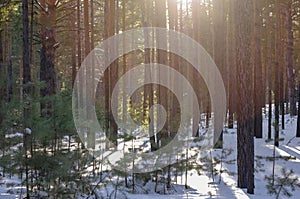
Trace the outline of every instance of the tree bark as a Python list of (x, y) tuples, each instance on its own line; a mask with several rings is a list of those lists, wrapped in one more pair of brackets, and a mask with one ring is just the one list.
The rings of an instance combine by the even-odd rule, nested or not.
[(271, 140), (272, 134), (272, 90), (273, 72), (272, 67), (273, 69), (272, 58), (272, 40), (270, 36), (272, 28), (270, 13), (271, 10), (269, 6), (269, 2), (267, 2), (265, 6), (266, 6), (266, 43), (267, 41), (266, 50), (266, 64), (267, 70), (268, 88), (267, 87), (268, 94), (267, 92), (268, 98), (268, 139)]
[(262, 72), (261, 49), (261, 27), (262, 27), (260, 15), (261, 9), (261, 2), (259, 1), (254, 0), (254, 10), (253, 14), (254, 18), (254, 29), (253, 27), (254, 41), (253, 51), (254, 55), (253, 57), (254, 69), (254, 126), (254, 130), (256, 138), (261, 138), (263, 137), (262, 130), (262, 109), (263, 103), (262, 98), (264, 98), (264, 94), (261, 92), (263, 91), (261, 83), (263, 82), (262, 76)]
[(25, 174), (26, 192), (26, 196), (28, 199), (30, 198), (29, 189), (29, 170), (28, 166), (27, 147), (27, 139), (26, 141), (27, 135), (26, 128), (28, 128), (29, 118), (29, 103), (28, 98), (30, 94), (30, 88), (28, 84), (31, 80), (31, 76), (29, 54), (29, 38), (28, 31), (29, 27), (28, 12), (28, 0), (22, 0), (22, 10), (23, 32), (23, 87), (24, 85), (23, 92), (24, 102), (25, 104), (23, 112), (24, 124), (23, 145), (24, 149), (25, 163)]
[[(40, 5), (44, 8), (41, 10), (42, 14), (40, 16), (40, 22), (42, 26), (40, 30), (41, 43), (40, 58), (40, 81), (45, 81), (45, 87), (40, 90), (41, 97), (52, 96), (56, 95), (56, 82), (55, 59), (55, 51), (58, 46), (56, 40), (56, 14), (57, 10), (55, 2), (51, 1), (47, 4), (45, 0), (40, 0)], [(50, 117), (53, 113), (53, 103), (51, 99), (41, 103), (41, 115), (44, 117)], [(46, 13), (45, 10), (49, 10)]]
[(280, 87), (279, 83), (280, 79), (280, 73), (279, 75), (280, 69), (280, 52), (281, 44), (280, 39), (281, 41), (280, 32), (280, 0), (276, 0), (275, 3), (276, 24), (275, 35), (275, 53), (274, 51), (276, 61), (275, 62), (275, 66), (274, 71), (275, 75), (274, 88), (275, 108), (275, 112), (274, 133), (274, 145), (278, 147), (279, 145), (279, 117), (280, 97)]
[[(156, 26), (162, 28), (166, 28), (166, 0), (155, 0), (155, 16), (156, 14), (155, 22)], [(165, 52), (161, 50), (158, 49), (162, 48), (166, 48), (167, 44), (167, 38), (159, 37), (157, 39), (156, 37), (157, 46), (158, 50), (157, 51), (156, 58), (157, 56), (157, 62), (160, 64), (168, 65), (168, 57), (167, 52)], [(164, 106), (165, 110), (169, 110), (168, 109), (168, 90), (164, 89), (165, 88), (159, 85), (158, 86), (158, 103)], [(167, 141), (168, 133), (168, 122), (166, 122), (161, 131), (157, 133), (157, 145), (160, 147), (165, 145)], [(167, 112), (167, 120), (165, 121), (168, 121), (169, 114), (168, 111)], [(160, 77), (161, 79), (161, 74), (157, 74), (159, 79)], [(160, 120), (160, 115), (158, 115), (158, 120)]]
[(235, 44), (234, 17), (233, 13), (234, 9), (234, 1), (232, 0), (229, 2), (229, 6), (228, 15), (229, 15), (227, 31), (228, 39), (228, 45), (227, 43), (228, 53), (227, 57), (228, 63), (228, 71), (231, 67), (231, 69), (228, 73), (229, 77), (229, 84), (228, 88), (229, 96), (229, 109), (228, 124), (228, 128), (233, 129), (234, 125), (234, 114), (236, 111), (236, 88), (235, 84), (236, 80), (236, 69)]
[(288, 71), (287, 70), (288, 76), (287, 74), (288, 86), (288, 94), (290, 106), (290, 115), (295, 117), (296, 113), (296, 107), (295, 88), (295, 81), (294, 62), (294, 47), (293, 28), (292, 9), (292, 0), (287, 0), (289, 1), (286, 1), (286, 19), (287, 39), (287, 44), (286, 59)]
[[(72, 88), (74, 88), (75, 81), (76, 77), (77, 70), (76, 59), (76, 42), (73, 42), (72, 45), (72, 53), (71, 57), (72, 71)], [(75, 27), (76, 14), (74, 11), (71, 18), (72, 35), (73, 38), (76, 38), (76, 25)]]
[[(4, 98), (3, 100), (5, 94), (4, 93), (4, 89), (2, 85), (3, 82), (1, 81), (4, 79), (2, 75), (4, 70), (3, 69), (3, 51), (2, 34), (3, 30), (0, 30), (0, 75), (1, 79), (0, 90), (0, 104), (1, 106), (4, 100)], [(0, 134), (0, 148), (3, 152), (2, 156), (3, 155), (4, 157), (5, 152), (5, 132), (1, 131)], [(2, 126), (2, 124), (4, 117), (4, 111), (2, 110), (0, 110), (0, 126)], [(4, 174), (1, 176), (4, 176), (5, 168), (4, 167), (2, 172)], [(1, 18), (1, 14), (0, 12), (0, 16)]]
[[(149, 84), (144, 86), (144, 108), (148, 108), (148, 115), (149, 133), (150, 143), (151, 147), (151, 151), (153, 151), (157, 150), (157, 145), (155, 140), (154, 129), (154, 113), (149, 111), (152, 106), (154, 105), (153, 92), (153, 84)], [(143, 15), (143, 26), (148, 28), (151, 24), (150, 17), (150, 12), (152, 11), (153, 13), (153, 7), (149, 2), (148, 0), (144, 0)], [(144, 60), (145, 64), (147, 64), (151, 63), (151, 49), (146, 48), (145, 51)], [(147, 68), (145, 72), (145, 80), (151, 80), (152, 77), (150, 76), (151, 72), (149, 68)], [(149, 46), (149, 35), (145, 35), (145, 45)], [(123, 17), (125, 22), (125, 14)]]
[(247, 193), (254, 194), (254, 142), (253, 119), (253, 101), (250, 99), (253, 99), (253, 91), (252, 84), (253, 80), (252, 73), (252, 68), (251, 59), (249, 55), (251, 54), (251, 34), (249, 34), (251, 31), (251, 14), (252, 0), (247, 0), (243, 1), (237, 1), (235, 9), (236, 14), (237, 52), (237, 67), (238, 93), (238, 125), (237, 146), (238, 154), (237, 152), (238, 174), (238, 187), (243, 188), (247, 188)]
[(7, 99), (5, 100), (9, 103), (11, 100), (13, 92), (12, 83), (13, 83), (12, 70), (12, 42), (11, 27), (8, 27), (9, 31), (8, 36), (8, 41), (7, 58), (7, 87), (6, 92), (7, 92), (6, 97)]
[[(213, 54), (214, 60), (221, 73), (226, 90), (227, 100), (228, 98), (228, 83), (227, 78), (228, 74), (226, 66), (226, 39), (225, 35), (227, 34), (226, 31), (226, 26), (225, 5), (225, 1), (221, 0), (214, 0), (213, 3), (213, 34), (214, 36), (213, 41), (214, 39)], [(223, 132), (222, 132), (216, 143), (216, 147), (218, 148), (222, 148), (223, 146)]]
[[(83, 60), (83, 59), (82, 55), (84, 54), (82, 51), (82, 36), (81, 32), (82, 28), (81, 21), (81, 10), (82, 5), (81, 0), (77, 0), (77, 13), (76, 11), (77, 17), (77, 55), (78, 71), (80, 67)], [(83, 95), (79, 95), (81, 96), (78, 96), (78, 101), (76, 105), (81, 108), (83, 107)], [(79, 89), (79, 93), (83, 93), (83, 84), (79, 82), (78, 84), (77, 82)], [(79, 73), (79, 81), (83, 81), (83, 74), (81, 73)]]
[[(117, 145), (117, 126), (112, 114), (111, 105), (110, 106), (111, 95), (114, 87), (117, 80), (118, 75), (118, 60), (117, 60), (110, 64), (109, 68), (105, 71), (104, 75), (105, 99), (105, 125), (106, 133), (109, 139), (113, 144)], [(104, 21), (105, 26), (104, 27), (104, 38), (107, 39), (115, 34), (115, 2), (111, 0), (105, 0)], [(112, 49), (108, 47), (105, 49), (105, 53), (109, 53)]]
[(285, 129), (285, 104), (284, 106), (285, 101), (285, 97), (284, 90), (285, 84), (284, 77), (286, 73), (285, 63), (284, 56), (285, 45), (284, 41), (285, 37), (284, 30), (284, 20), (283, 16), (284, 14), (282, 9), (284, 9), (283, 5), (283, 1), (280, 0), (278, 3), (280, 8), (278, 9), (280, 9), (277, 14), (278, 14), (278, 17), (276, 21), (277, 22), (278, 38), (280, 40), (277, 40), (279, 46), (278, 50), (277, 48), (279, 55), (278, 53), (277, 59), (278, 57), (279, 71), (279, 91), (280, 99), (279, 103), (281, 116), (281, 128), (284, 129)]
[(300, 137), (300, 84), (299, 82), (298, 89), (298, 109), (297, 113), (298, 115), (297, 120), (297, 124), (296, 137)]
[(31, 0), (31, 10), (30, 25), (30, 64), (33, 65), (34, 63), (34, 0)]

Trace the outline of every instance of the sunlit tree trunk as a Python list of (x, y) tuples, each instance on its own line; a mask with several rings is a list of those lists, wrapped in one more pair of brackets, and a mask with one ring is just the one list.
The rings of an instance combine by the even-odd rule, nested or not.
[[(181, 100), (176, 98), (170, 91), (169, 94), (169, 99), (168, 97), (169, 103), (169, 107), (168, 105), (169, 111), (169, 115), (170, 115), (168, 119), (170, 136), (173, 139), (177, 133), (178, 125), (180, 122), (180, 115), (177, 100)], [(169, 0), (167, 1), (168, 5), (168, 11), (169, 25), (169, 29), (177, 31), (178, 29), (178, 20), (177, 5), (176, 1)], [(178, 59), (177, 56), (170, 53), (169, 56), (169, 60), (170, 66), (176, 70), (177, 71), (179, 71), (178, 63)], [(170, 72), (169, 80), (170, 84), (170, 88), (173, 89), (176, 81), (177, 81), (174, 76), (174, 72)], [(176, 45), (179, 45), (177, 44), (171, 43), (169, 44), (172, 49)]]
[[(91, 51), (93, 58), (95, 55), (94, 51), (95, 46), (95, 42), (94, 27), (95, 23), (94, 8), (94, 0), (92, 0), (90, 1), (91, 15), (90, 14), (91, 22), (91, 41), (90, 46), (92, 53)], [(92, 92), (90, 97), (93, 99), (95, 98), (95, 89), (94, 85), (95, 77), (95, 63), (94, 59), (92, 59), (91, 72), (91, 88)], [(91, 132), (92, 135), (91, 136), (92, 141), (91, 143), (92, 147), (95, 147), (95, 142), (96, 138), (95, 133), (97, 132)], [(96, 173), (96, 160), (94, 156), (93, 158), (93, 173), (94, 177)]]
[(227, 33), (228, 37), (227, 50), (228, 53), (227, 58), (229, 84), (228, 88), (229, 96), (229, 105), (228, 128), (233, 128), (234, 126), (234, 114), (236, 111), (236, 97), (237, 99), (236, 92), (236, 83), (235, 85), (236, 79), (236, 64), (235, 49), (235, 45), (234, 16), (233, 12), (234, 10), (234, 2), (235, 1), (231, 0), (229, 1), (228, 18)]
[[(77, 70), (76, 57), (76, 42), (74, 41), (72, 44), (71, 62), (72, 68), (72, 89), (74, 86)], [(75, 40), (76, 37), (76, 30), (75, 32), (76, 28), (75, 24), (76, 18), (76, 12), (73, 12), (71, 19), (72, 35), (72, 36)]]
[(253, 90), (251, 82), (253, 82), (252, 71), (251, 57), (248, 55), (251, 55), (251, 33), (251, 14), (252, 0), (246, 0), (244, 1), (236, 1), (235, 8), (236, 15), (235, 19), (237, 39), (236, 38), (237, 50), (237, 71), (238, 93), (238, 126), (237, 145), (238, 183), (238, 187), (243, 188), (247, 188), (247, 193), (254, 194), (254, 143), (253, 120), (252, 116), (253, 110)]
[[(298, 137), (299, 139), (300, 135), (300, 97), (298, 97), (298, 108), (297, 115), (298, 113), (297, 122), (296, 137)], [(299, 84), (298, 87), (298, 96), (300, 96), (300, 83), (297, 84)]]
[(274, 145), (278, 147), (279, 145), (279, 117), (280, 97), (280, 84), (279, 86), (280, 80), (280, 73), (279, 75), (281, 65), (279, 65), (280, 57), (280, 48), (282, 47), (280, 44), (280, 0), (276, 0), (275, 3), (276, 24), (274, 25), (276, 26), (275, 31), (275, 53), (274, 51), (275, 58), (275, 62), (274, 75), (275, 73), (274, 79), (275, 77), (274, 86), (274, 90), (275, 106), (275, 110), (274, 133)]
[[(200, 2), (196, 0), (193, 0), (192, 3), (192, 19), (193, 29), (192, 36), (195, 41), (200, 42), (200, 29), (199, 25), (200, 7)], [(195, 110), (195, 107), (197, 107), (198, 100), (193, 100), (192, 103), (193, 109), (192, 128), (192, 135), (195, 136), (199, 136), (199, 121), (197, 121), (197, 119), (198, 117), (194, 115), (197, 113), (197, 110)], [(198, 82), (197, 81), (197, 77), (198, 77), (196, 73), (191, 72), (188, 77), (191, 81), (191, 83), (194, 89), (200, 91), (196, 88), (201, 86), (196, 84), (200, 83)], [(198, 93), (197, 91), (195, 92)]]
[[(88, 0), (84, 0), (84, 42), (85, 56), (87, 56), (89, 54), (90, 50), (90, 33), (89, 16), (89, 5)], [(89, 73), (86, 75), (90, 75)], [(90, 72), (89, 70), (88, 72)]]
[[(168, 92), (168, 110), (169, 114), (168, 121), (168, 130), (170, 134), (170, 138), (168, 139), (173, 139), (176, 135), (180, 122), (180, 116), (179, 109), (178, 100), (172, 92)], [(177, 2), (175, 1), (169, 0), (167, 1), (168, 5), (168, 13), (169, 25), (169, 29), (174, 30), (176, 31), (178, 26), (177, 6)], [(170, 67), (171, 67), (178, 71), (179, 69), (178, 64), (178, 60), (176, 56), (170, 53), (169, 54), (169, 63)], [(174, 76), (174, 73), (170, 71), (169, 78), (169, 88), (173, 90), (175, 83), (175, 81), (177, 81)], [(167, 188), (171, 188), (171, 166), (170, 164), (167, 168)], [(173, 43), (169, 43), (170, 48), (174, 48), (173, 47), (178, 44)]]
[(294, 62), (294, 39), (293, 32), (294, 34), (293, 28), (292, 9), (292, 0), (287, 0), (285, 6), (286, 10), (285, 14), (286, 20), (287, 40), (287, 47), (286, 56), (287, 68), (288, 68), (287, 72), (288, 90), (288, 94), (290, 106), (290, 115), (295, 117), (296, 113), (296, 106), (295, 87), (295, 81)]
[(253, 46), (253, 53), (254, 75), (254, 130), (256, 138), (261, 138), (263, 137), (262, 132), (262, 109), (263, 103), (264, 93), (262, 93), (263, 89), (262, 88), (262, 81), (263, 83), (262, 73), (261, 48), (261, 30), (262, 26), (261, 21), (261, 9), (262, 5), (260, 1), (257, 1), (253, 0), (254, 4), (253, 8), (254, 10), (253, 15), (254, 19), (253, 34), (254, 41)]
[[(41, 39), (40, 62), (40, 81), (45, 81), (45, 87), (40, 90), (41, 97), (52, 96), (56, 95), (56, 82), (55, 59), (55, 51), (58, 46), (56, 40), (56, 18), (57, 6), (55, 1), (51, 1), (47, 2), (44, 0), (40, 0), (40, 12), (39, 21), (41, 25), (40, 34)], [(53, 103), (50, 98), (50, 100), (45, 100), (48, 102), (41, 102), (41, 116), (49, 116), (53, 114)]]
[[(110, 101), (109, 94), (109, 72), (110, 68), (107, 68), (104, 72), (104, 87), (105, 105), (105, 132), (107, 137), (109, 137), (109, 99)], [(104, 15), (104, 39), (107, 39), (109, 36), (109, 27), (108, 27), (110, 19), (109, 18), (109, 0), (105, 0)], [(106, 48), (105, 50), (105, 58), (106, 58), (108, 54), (108, 50)], [(110, 147), (108, 144), (107, 147)], [(107, 62), (107, 60), (104, 61)]]
[[(93, 55), (94, 57), (95, 55), (93, 51), (95, 47), (95, 22), (94, 5), (94, 0), (90, 0), (91, 14), (90, 19), (91, 17), (91, 37), (90, 50), (92, 51)], [(92, 62), (92, 66), (91, 70), (92, 72), (91, 77), (92, 81), (94, 81), (95, 75), (95, 63), (93, 58)], [(94, 85), (92, 82), (92, 90), (94, 91), (95, 87), (94, 89)]]
[[(111, 1), (110, 7), (111, 5), (110, 12), (110, 36), (113, 36), (116, 32), (120, 31), (116, 28), (119, 28), (115, 25), (118, 23), (118, 17), (117, 19), (118, 13), (117, 15), (119, 5), (118, 5), (113, 1)], [(112, 93), (117, 82), (119, 76), (118, 73), (119, 59), (117, 59), (109, 66), (111, 67), (110, 72), (110, 97), (112, 96)], [(117, 146), (118, 127), (113, 116), (111, 106), (110, 108), (110, 133), (112, 142), (116, 144)], [(113, 50), (116, 51), (118, 46), (114, 46)], [(110, 100), (115, 100), (115, 103), (116, 104), (118, 104), (118, 102), (116, 102), (117, 99), (112, 99)], [(119, 94), (115, 95), (118, 96), (118, 95)], [(116, 108), (118, 107), (113, 107)]]
[(284, 41), (285, 37), (284, 30), (284, 23), (283, 2), (285, 1), (280, 0), (279, 2), (280, 10), (277, 14), (279, 15), (276, 21), (278, 25), (276, 30), (278, 31), (278, 39), (280, 40), (277, 40), (279, 47), (277, 56), (278, 60), (279, 68), (278, 67), (279, 77), (279, 93), (280, 99), (279, 103), (281, 116), (281, 128), (285, 130), (285, 101), (286, 101), (284, 92), (285, 82), (284, 77), (286, 73), (286, 67), (285, 69), (286, 64), (285, 61), (287, 61), (283, 58), (285, 58), (284, 53), (285, 55), (285, 45)]
[[(148, 115), (145, 112), (143, 116), (147, 116), (147, 121), (149, 125), (149, 135), (151, 147), (151, 151), (155, 151), (157, 148), (154, 132), (154, 115), (153, 110), (150, 114), (150, 109), (153, 105), (154, 104), (153, 97), (153, 84), (149, 84), (144, 86), (144, 103), (143, 101), (144, 107), (144, 112), (148, 111)], [(142, 11), (143, 15), (143, 25), (144, 27), (148, 27), (152, 25), (151, 16), (151, 12), (153, 12), (153, 6), (148, 0), (144, 0), (144, 6)], [(151, 49), (146, 48), (145, 51), (144, 60), (145, 64), (147, 64), (151, 63)], [(151, 73), (151, 69), (147, 68), (145, 71), (145, 80), (151, 80), (152, 76), (150, 75)], [(145, 45), (149, 46), (150, 38), (148, 37), (150, 36), (145, 34)]]
[[(90, 19), (89, 10), (89, 4), (88, 0), (84, 0), (84, 47), (85, 57), (87, 57), (91, 51), (90, 42), (91, 37), (90, 36), (90, 30), (89, 17)], [(92, 67), (94, 66), (89, 65), (85, 68), (86, 72), (85, 81), (86, 98), (87, 101), (90, 102), (94, 99), (93, 98), (94, 93), (92, 83), (93, 85), (92, 73), (93, 75)], [(86, 129), (88, 138), (87, 141), (87, 147), (90, 148), (94, 148), (95, 146), (95, 132), (91, 132), (91, 130), (87, 125)], [(87, 103), (86, 106), (86, 110), (87, 120), (91, 120), (92, 105), (91, 104), (93, 103)]]
[[(117, 145), (117, 126), (113, 117), (110, 102), (113, 89), (117, 80), (118, 74), (118, 60), (117, 60), (110, 64), (109, 68), (105, 71), (104, 75), (105, 99), (105, 126), (106, 132), (110, 141), (116, 145)], [(115, 34), (115, 2), (112, 0), (105, 0), (104, 17), (104, 38), (107, 39)], [(114, 47), (108, 47), (109, 48), (105, 49), (105, 53), (109, 53), (109, 51), (113, 50)]]
[(272, 53), (273, 55), (272, 48), (272, 39), (273, 34), (271, 33), (272, 27), (270, 12), (269, 2), (267, 2), (266, 5), (266, 58), (267, 76), (268, 86), (267, 90), (268, 102), (268, 139), (270, 140), (272, 136), (272, 92), (273, 72), (272, 67), (273, 69), (272, 58)]
[[(223, 80), (227, 93), (228, 93), (227, 75), (226, 60), (226, 34), (227, 29), (226, 28), (225, 1), (221, 0), (214, 0), (213, 3), (213, 31), (214, 39), (213, 54), (214, 60), (221, 73)], [(223, 144), (223, 132), (222, 132), (216, 144), (217, 149), (218, 148), (222, 148)]]
[[(124, 92), (126, 88), (126, 82), (124, 82), (122, 90), (123, 90), (122, 99), (122, 119), (125, 124), (127, 120), (127, 97), (125, 92)], [(126, 30), (126, 0), (122, 0), (122, 31), (125, 32)], [(122, 59), (122, 75), (126, 73), (127, 69), (127, 55), (125, 54), (123, 54)], [(126, 46), (126, 40), (127, 39), (123, 38), (123, 48), (125, 52)], [(127, 129), (123, 128), (125, 129), (121, 129), (125, 132), (125, 134)], [(126, 187), (127, 185), (127, 181), (126, 182)], [(127, 178), (125, 179), (127, 180)]]
[[(78, 69), (80, 68), (82, 61), (82, 52), (81, 45), (82, 47), (81, 38), (82, 38), (81, 33), (81, 1), (79, 0), (77, 0), (77, 13), (76, 11), (77, 17), (77, 51), (77, 57)], [(82, 107), (83, 97), (83, 95), (79, 95), (78, 98), (77, 106)], [(79, 93), (83, 93), (83, 84), (79, 83)], [(81, 81), (83, 78), (82, 73), (80, 73), (79, 81)]]
[(31, 0), (31, 10), (30, 17), (31, 15), (30, 20), (30, 64), (33, 65), (34, 63), (34, 14), (35, 16), (34, 10), (35, 12), (34, 7), (34, 1), (36, 0)]
[[(166, 28), (166, 0), (155, 0), (155, 22), (156, 26), (162, 28)], [(161, 37), (156, 37), (157, 48), (158, 48), (156, 56), (157, 56), (157, 62), (160, 64), (168, 65), (168, 58), (167, 53), (158, 49), (162, 48), (166, 49), (167, 45), (167, 38), (165, 37), (159, 36)], [(158, 103), (164, 106), (164, 107), (167, 112), (167, 117), (169, 116), (168, 111), (168, 96), (168, 90), (164, 89), (160, 86), (158, 86), (158, 93), (157, 91), (158, 99)], [(157, 133), (157, 145), (160, 147), (166, 144), (165, 142), (167, 141), (168, 135), (168, 122), (166, 122), (161, 131)], [(163, 75), (164, 77), (168, 74), (157, 74), (159, 80)], [(159, 114), (157, 120), (159, 121), (161, 116)]]

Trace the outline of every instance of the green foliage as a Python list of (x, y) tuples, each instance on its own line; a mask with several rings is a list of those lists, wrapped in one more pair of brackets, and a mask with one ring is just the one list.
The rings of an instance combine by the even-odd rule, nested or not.
[(1, 0), (0, 3), (0, 8), (1, 18), (0, 22), (1, 24), (6, 23), (11, 21), (12, 17), (16, 15), (16, 14), (20, 14), (20, 13), (18, 9), (20, 5), (20, 2), (18, 1), (7, 1), (3, 2), (3, 0)]
[(274, 159), (276, 160), (281, 159), (287, 161), (291, 160), (295, 160), (297, 158), (293, 156), (281, 156), (283, 155), (272, 157), (273, 156), (268, 156), (264, 157), (262, 156), (256, 155), (256, 158), (259, 159), (266, 159), (268, 161), (274, 161)]
[(72, 112), (72, 95), (71, 90), (65, 90), (56, 95), (54, 106), (55, 111), (54, 113), (54, 117), (56, 120), (56, 128), (57, 132), (63, 135), (74, 135), (75, 129)]
[(265, 176), (265, 180), (267, 180), (267, 183), (266, 188), (268, 189), (268, 193), (271, 195), (276, 195), (276, 199), (278, 199), (279, 198), (281, 194), (285, 196), (290, 197), (292, 196), (292, 193), (297, 187), (300, 188), (300, 184), (298, 179), (296, 175), (295, 177), (293, 170), (289, 170), (288, 172), (285, 168), (282, 168), (281, 171), (281, 176), (274, 176), (276, 177), (274, 180), (272, 176)]

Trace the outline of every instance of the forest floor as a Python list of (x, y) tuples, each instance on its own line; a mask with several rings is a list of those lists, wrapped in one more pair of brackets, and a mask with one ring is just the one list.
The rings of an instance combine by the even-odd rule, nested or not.
[[(277, 197), (274, 195), (270, 195), (266, 186), (268, 183), (264, 176), (271, 176), (273, 172), (273, 140), (269, 141), (267, 139), (268, 117), (263, 117), (263, 124), (264, 138), (260, 139), (255, 139), (255, 194), (253, 195), (247, 194), (246, 189), (237, 188), (237, 168), (236, 159), (237, 155), (236, 146), (236, 142), (237, 138), (236, 133), (236, 129), (226, 129), (224, 135), (224, 140), (223, 151), (230, 151), (231, 153), (227, 155), (223, 155), (224, 159), (222, 165), (222, 169), (223, 171), (220, 179), (220, 175), (216, 175), (213, 181), (210, 173), (198, 175), (196, 171), (190, 171), (188, 179), (188, 184), (193, 190), (187, 190), (182, 194), (169, 195), (165, 196), (157, 195), (129, 195), (129, 198), (136, 199), (160, 198), (165, 199), (177, 199), (181, 198), (190, 199), (206, 199), (210, 198), (227, 199), (273, 199)], [(295, 138), (296, 131), (297, 117), (292, 118), (288, 115), (285, 115), (285, 129), (280, 131), (280, 146), (275, 149), (275, 179), (282, 176), (281, 168), (284, 168), (288, 171), (293, 170), (294, 176), (300, 178), (300, 138)], [(292, 195), (291, 197), (284, 196), (281, 192), (279, 199), (283, 199), (287, 198), (296, 199), (300, 198), (300, 188), (296, 188), (295, 192), (289, 189), (291, 188), (287, 188)], [(212, 156), (220, 158), (223, 150), (217, 149), (212, 150)], [(220, 164), (214, 166), (220, 171)]]
[[(246, 190), (237, 188), (237, 184), (236, 143), (236, 129), (225, 129), (224, 134), (224, 141), (223, 150), (219, 149), (212, 150), (211, 156), (217, 158), (223, 157), (222, 163), (216, 163), (214, 166), (216, 170), (215, 174), (207, 171), (203, 172), (199, 175), (195, 169), (188, 172), (188, 181), (189, 189), (184, 189), (185, 175), (177, 177), (177, 184), (172, 184), (172, 191), (168, 191), (168, 195), (158, 194), (153, 192), (154, 188), (154, 182), (147, 183), (142, 189), (149, 190), (148, 194), (135, 194), (125, 193), (128, 199), (149, 199), (153, 198), (164, 199), (177, 199), (181, 198), (192, 199), (206, 199), (210, 198), (231, 199), (273, 199), (276, 195), (270, 195), (266, 186), (268, 183), (264, 176), (271, 176), (273, 172), (273, 141), (266, 140), (267, 136), (267, 124), (268, 120), (266, 116), (263, 120), (264, 139), (255, 139), (255, 195), (246, 194)], [(280, 131), (280, 147), (275, 148), (275, 180), (283, 175), (281, 171), (284, 167), (287, 171), (294, 170), (294, 176), (300, 178), (300, 138), (295, 138), (297, 118), (286, 115), (285, 124), (285, 129)], [(15, 176), (11, 178), (0, 176), (0, 199), (16, 199), (25, 192), (25, 187), (21, 185), (21, 180)], [(287, 190), (293, 195), (289, 198), (295, 199), (300, 197), (300, 188), (296, 188), (296, 191), (291, 191), (289, 187)], [(98, 190), (99, 194), (106, 195), (102, 190)], [(288, 197), (281, 194), (279, 198), (283, 199)], [(125, 197), (118, 194), (117, 194), (117, 199)], [(85, 198), (87, 197), (81, 196), (77, 198)]]

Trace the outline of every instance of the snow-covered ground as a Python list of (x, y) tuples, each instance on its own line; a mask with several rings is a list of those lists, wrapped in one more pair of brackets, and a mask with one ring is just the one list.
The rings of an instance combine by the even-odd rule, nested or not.
[(11, 178), (1, 176), (0, 179), (0, 199), (17, 199), (22, 198), (22, 196), (26, 191), (26, 187), (22, 186), (19, 178), (15, 176)]
[[(271, 159), (273, 156), (273, 141), (268, 142), (266, 139), (267, 137), (267, 118), (264, 118), (263, 125), (264, 135), (264, 139), (255, 139), (255, 195), (248, 195), (245, 190), (237, 188), (236, 143), (236, 129), (225, 129), (224, 136), (224, 147), (223, 151), (230, 151), (230, 154), (224, 155), (224, 159), (221, 166), (220, 164), (214, 165), (218, 171), (222, 170), (222, 175), (216, 174), (213, 179), (210, 172), (201, 172), (201, 176), (195, 170), (189, 171), (188, 178), (188, 185), (190, 189), (184, 189), (185, 177), (183, 176), (178, 176), (178, 184), (173, 183), (173, 190), (172, 194), (166, 195), (158, 194), (151, 192), (148, 194), (132, 194), (126, 193), (127, 197), (131, 199), (150, 199), (154, 198), (163, 199), (177, 199), (181, 198), (198, 199), (216, 198), (237, 199), (272, 199), (276, 197), (273, 195), (268, 195), (267, 182), (264, 177), (272, 175), (273, 163)], [(296, 130), (296, 117), (292, 118), (286, 114), (285, 129), (280, 131), (280, 138), (282, 138), (279, 148), (275, 148), (275, 155), (276, 159), (275, 168), (275, 176), (281, 176), (281, 169), (284, 168), (287, 170), (293, 170), (295, 175), (300, 179), (300, 138), (295, 138)], [(10, 179), (6, 177), (0, 177), (0, 199), (11, 199), (20, 198), (25, 189), (21, 185), (20, 179), (16, 177)], [(217, 149), (213, 149), (210, 156), (220, 158), (223, 150)], [(296, 190), (290, 193), (294, 194), (289, 198), (296, 199), (300, 198), (300, 188), (296, 188)], [(288, 197), (281, 195), (279, 198), (283, 199)], [(149, 184), (145, 186), (153, 186), (153, 182)]]
[[(178, 183), (183, 186), (176, 186), (172, 187), (174, 190), (171, 195), (164, 195), (152, 193), (148, 194), (127, 194), (128, 198), (133, 199), (149, 199), (147, 198), (172, 199), (186, 198), (195, 199), (220, 198), (229, 199), (274, 199), (276, 195), (270, 195), (266, 186), (268, 182), (265, 180), (265, 176), (271, 176), (273, 169), (273, 162), (272, 160), (274, 147), (273, 146), (273, 140), (267, 142), (267, 130), (268, 120), (265, 116), (263, 119), (263, 126), (264, 138), (260, 139), (255, 139), (255, 194), (253, 195), (247, 194), (246, 190), (237, 188), (237, 166), (236, 159), (237, 155), (236, 144), (237, 137), (236, 133), (236, 129), (225, 129), (223, 151), (230, 152), (226, 155), (223, 155), (224, 159), (222, 165), (218, 164), (213, 166), (219, 171), (222, 170), (221, 178), (219, 174), (215, 174), (214, 180), (210, 172), (201, 172), (201, 175), (198, 175), (197, 171), (193, 170), (188, 173), (188, 184), (191, 188), (186, 190), (184, 187), (185, 180), (184, 176), (178, 178)], [(300, 180), (300, 138), (295, 138), (297, 117), (291, 118), (288, 114), (285, 117), (285, 129), (280, 131), (280, 147), (275, 149), (275, 176), (282, 177), (281, 169), (292, 170), (294, 171), (294, 176), (297, 176)], [(298, 199), (300, 196), (300, 188), (295, 188), (297, 190), (289, 192), (293, 195), (289, 198)], [(212, 157), (220, 158), (223, 150), (215, 149), (212, 152)], [(288, 198), (287, 196), (280, 194), (280, 199)]]

